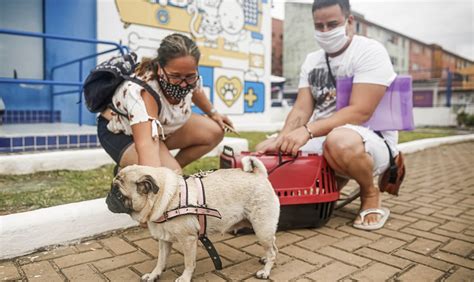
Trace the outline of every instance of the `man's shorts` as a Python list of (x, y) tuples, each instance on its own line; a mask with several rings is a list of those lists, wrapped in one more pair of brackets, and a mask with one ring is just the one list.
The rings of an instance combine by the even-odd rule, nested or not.
[[(378, 136), (375, 132), (365, 127), (355, 125), (347, 124), (337, 128), (345, 128), (350, 129), (358, 133), (362, 138), (365, 147), (365, 151), (372, 157), (374, 162), (373, 171), (373, 175), (379, 175), (383, 173), (389, 166), (389, 154), (388, 149), (383, 139)], [(311, 152), (316, 153), (322, 155), (323, 151), (323, 144), (326, 138), (325, 136), (321, 137), (314, 138), (307, 142), (300, 150), (307, 152)], [(398, 150), (395, 148), (391, 148), (394, 157), (398, 154)]]

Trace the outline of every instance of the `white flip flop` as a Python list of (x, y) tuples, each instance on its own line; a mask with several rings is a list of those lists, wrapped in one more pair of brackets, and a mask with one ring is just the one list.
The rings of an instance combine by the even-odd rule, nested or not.
[[(353, 222), (353, 227), (358, 229), (367, 230), (376, 230), (382, 228), (387, 220), (390, 214), (390, 210), (387, 208), (371, 208), (360, 212), (361, 223), (357, 224)], [(382, 215), (378, 222), (374, 224), (366, 225), (363, 224), (365, 217), (369, 214), (375, 214), (373, 213)]]

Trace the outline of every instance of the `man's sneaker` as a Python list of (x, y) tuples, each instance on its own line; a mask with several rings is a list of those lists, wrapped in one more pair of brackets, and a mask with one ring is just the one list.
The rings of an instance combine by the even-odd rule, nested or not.
[(398, 195), (398, 193), (405, 176), (405, 171), (404, 158), (401, 151), (399, 153), (395, 159), (395, 160), (397, 175), (396, 179), (393, 184), (389, 182), (390, 176), (390, 170), (391, 172), (390, 166), (379, 178), (379, 187), (381, 192), (387, 192), (390, 194), (399, 196)]

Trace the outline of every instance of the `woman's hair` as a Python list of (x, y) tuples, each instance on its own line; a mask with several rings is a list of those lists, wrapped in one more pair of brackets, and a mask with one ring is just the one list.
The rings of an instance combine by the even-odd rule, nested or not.
[(141, 62), (137, 68), (136, 73), (140, 76), (151, 70), (153, 73), (154, 78), (155, 78), (159, 66), (165, 67), (170, 60), (190, 55), (196, 60), (196, 64), (198, 64), (200, 59), (200, 51), (194, 41), (185, 35), (174, 33), (165, 37), (162, 41), (158, 49), (158, 56), (153, 59), (147, 58), (143, 58)]

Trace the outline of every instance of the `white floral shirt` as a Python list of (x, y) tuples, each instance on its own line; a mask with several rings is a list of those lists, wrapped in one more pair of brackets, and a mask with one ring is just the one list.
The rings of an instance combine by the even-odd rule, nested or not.
[(114, 133), (123, 133), (127, 135), (132, 135), (132, 131), (131, 126), (142, 122), (152, 121), (152, 137), (164, 140), (171, 134), (183, 126), (190, 117), (192, 112), (191, 107), (192, 92), (185, 97), (181, 102), (175, 105), (169, 103), (162, 92), (156, 80), (151, 78), (151, 72), (147, 72), (143, 77), (137, 77), (140, 79), (146, 81), (149, 86), (157, 92), (160, 97), (161, 103), (161, 110), (158, 119), (151, 117), (147, 111), (143, 100), (141, 94), (144, 89), (143, 87), (130, 81), (125, 81), (117, 88), (113, 97), (112, 102), (116, 109), (128, 117), (112, 112), (112, 118), (107, 126), (108, 130)]

